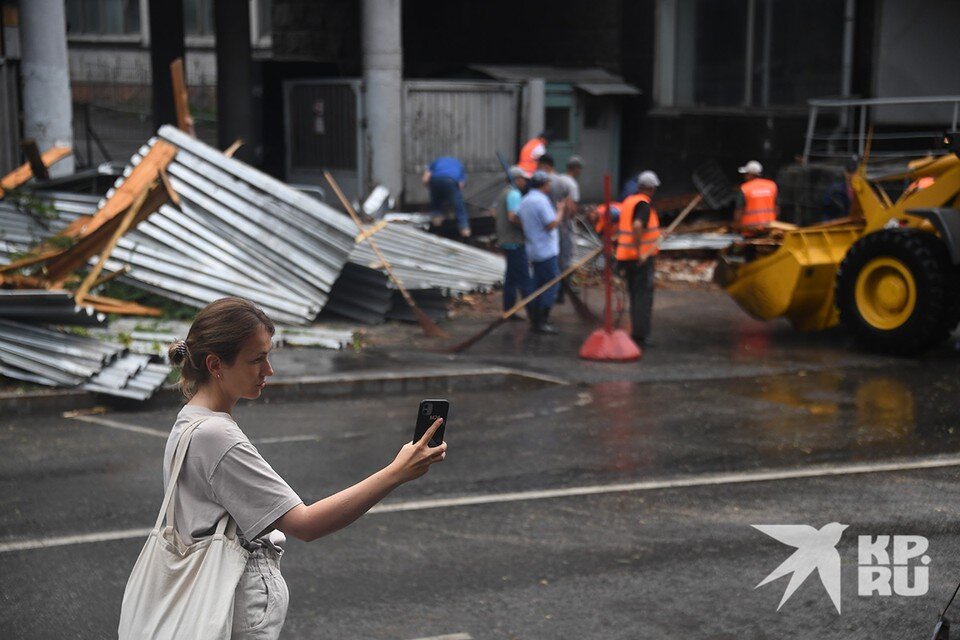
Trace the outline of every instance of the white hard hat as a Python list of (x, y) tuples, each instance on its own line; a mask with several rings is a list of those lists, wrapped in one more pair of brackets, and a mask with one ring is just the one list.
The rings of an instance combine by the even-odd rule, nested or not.
[(647, 170), (640, 173), (637, 178), (637, 183), (639, 187), (659, 187), (661, 183), (656, 173), (649, 170)]
[(748, 174), (761, 175), (763, 171), (761, 163), (755, 160), (750, 160), (745, 165), (738, 168), (738, 172), (741, 174)]

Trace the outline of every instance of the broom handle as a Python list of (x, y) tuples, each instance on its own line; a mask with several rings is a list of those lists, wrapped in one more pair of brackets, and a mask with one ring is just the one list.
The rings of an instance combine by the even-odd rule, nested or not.
[[(398, 277), (394, 274), (391, 266), (371, 236), (367, 236), (366, 240), (382, 264), (390, 279), (397, 287), (407, 304), (416, 309), (416, 304)], [(341, 203), (355, 223), (362, 234), (364, 231), (364, 227), (358, 215), (343, 193), (335, 179), (329, 171), (324, 171), (324, 176), (333, 189)]]
[(683, 210), (664, 232), (663, 236), (672, 233), (682, 220), (686, 218), (689, 213), (702, 201), (702, 195), (698, 194), (695, 198), (694, 197)]
[(510, 309), (502, 313), (500, 320), (506, 320), (553, 286), (594, 258), (602, 251), (602, 247), (596, 248), (581, 260), (576, 263), (571, 265), (566, 269), (532, 293), (518, 302)]

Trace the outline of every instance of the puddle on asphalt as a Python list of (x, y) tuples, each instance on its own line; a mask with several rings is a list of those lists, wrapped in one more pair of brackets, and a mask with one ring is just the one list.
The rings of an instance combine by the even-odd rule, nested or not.
[(767, 467), (804, 462), (843, 461), (960, 452), (960, 409), (954, 401), (960, 391), (960, 380), (906, 368), (895, 373), (877, 370), (806, 372), (760, 378), (695, 381), (679, 383), (608, 383), (591, 386), (594, 401), (589, 408), (598, 426), (598, 439), (611, 455), (608, 467), (616, 472), (655, 468), (677, 470), (677, 465), (695, 470), (748, 466)]

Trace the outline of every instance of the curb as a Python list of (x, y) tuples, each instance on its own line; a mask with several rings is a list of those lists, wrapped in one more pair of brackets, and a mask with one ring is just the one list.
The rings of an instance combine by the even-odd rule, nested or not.
[[(532, 388), (554, 385), (568, 385), (568, 381), (535, 372), (505, 367), (492, 366), (461, 369), (395, 372), (391, 371), (375, 371), (281, 379), (270, 383), (259, 401), (299, 401), (326, 398), (409, 393), (415, 392), (436, 395), (451, 391)], [(83, 391), (56, 390), (23, 394), (0, 394), (0, 414), (7, 416), (54, 414), (106, 405), (119, 410), (131, 411), (146, 410), (182, 405), (183, 398), (176, 385), (161, 388), (149, 401), (140, 402)]]

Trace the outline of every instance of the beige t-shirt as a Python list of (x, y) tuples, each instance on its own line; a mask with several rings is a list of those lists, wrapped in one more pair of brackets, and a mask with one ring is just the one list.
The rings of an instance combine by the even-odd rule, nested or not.
[(189, 446), (174, 496), (176, 530), (186, 544), (192, 544), (196, 539), (212, 535), (219, 520), (228, 512), (236, 522), (244, 544), (248, 549), (281, 544), (280, 536), (258, 539), (271, 524), (292, 508), (302, 503), (301, 499), (262, 457), (229, 414), (210, 410), (199, 406), (185, 405), (179, 413), (166, 444), (163, 467), (164, 487), (168, 482), (175, 451), (181, 432), (201, 417), (207, 418), (195, 431)]

